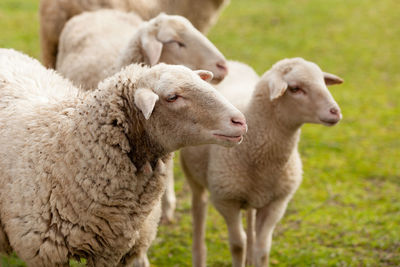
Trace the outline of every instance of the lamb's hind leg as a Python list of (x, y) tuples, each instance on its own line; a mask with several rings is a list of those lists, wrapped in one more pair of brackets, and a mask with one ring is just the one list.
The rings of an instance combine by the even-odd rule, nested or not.
[(161, 222), (164, 223), (170, 223), (173, 221), (174, 213), (176, 205), (176, 198), (174, 190), (174, 164), (173, 157), (171, 157), (166, 163), (166, 188), (162, 198), (162, 217)]
[(245, 267), (246, 251), (246, 236), (245, 232), (243, 228), (241, 216), (240, 203), (232, 202), (218, 201), (214, 201), (214, 205), (224, 218), (228, 228), (229, 233), (229, 237), (230, 249), (232, 257), (232, 267)]
[(271, 247), (272, 241), (272, 237), (273, 231), (276, 225), (282, 217), (285, 211), (287, 206), (288, 200), (284, 199), (284, 200), (275, 201), (257, 210), (256, 217), (256, 241), (254, 249), (254, 265), (257, 267), (267, 267), (269, 263), (269, 255)]

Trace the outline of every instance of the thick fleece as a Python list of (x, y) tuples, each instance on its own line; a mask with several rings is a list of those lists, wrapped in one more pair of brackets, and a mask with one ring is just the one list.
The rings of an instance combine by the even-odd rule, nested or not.
[[(30, 266), (47, 266), (66, 265), (71, 257), (86, 257), (90, 266), (116, 266), (135, 245), (140, 236), (139, 230), (160, 197), (164, 189), (162, 156), (166, 154), (157, 144), (150, 141), (140, 126), (140, 116), (126, 116), (137, 112), (126, 105), (127, 94), (132, 90), (135, 79), (143, 74), (145, 68), (134, 66), (119, 77), (129, 74), (132, 83), (123, 82), (116, 84), (111, 81), (104, 83), (102, 88), (89, 94), (84, 94), (54, 73), (46, 70), (36, 61), (15, 52), (0, 52), (0, 170), (0, 211), (2, 237), (1, 247), (12, 248)], [(135, 160), (135, 155), (141, 149), (142, 160)]]

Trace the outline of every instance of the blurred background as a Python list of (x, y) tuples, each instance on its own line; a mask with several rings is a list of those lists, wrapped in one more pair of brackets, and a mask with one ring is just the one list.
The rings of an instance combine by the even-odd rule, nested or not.
[[(341, 76), (346, 82), (342, 85), (329, 88), (342, 110), (344, 118), (339, 125), (329, 128), (319, 125), (307, 125), (303, 127), (300, 149), (304, 165), (303, 183), (290, 203), (285, 216), (275, 229), (270, 262), (271, 266), (400, 266), (400, 1), (396, 0), (279, 0), (231, 0), (231, 4), (226, 8), (208, 36), (225, 55), (227, 59), (238, 60), (249, 64), (260, 74), (264, 73), (273, 63), (282, 58), (299, 56), (316, 63), (324, 70)], [(191, 237), (190, 192), (177, 161), (175, 169), (177, 201), (176, 223), (160, 227), (158, 236), (150, 250), (149, 259), (153, 266), (191, 266)], [(38, 0), (0, 0), (0, 47), (14, 48), (40, 59), (38, 27)], [(207, 228), (208, 266), (231, 266), (226, 227), (221, 216), (210, 206)], [(1, 266), (26, 266), (17, 257), (1, 257)], [(75, 266), (84, 264), (70, 263)]]

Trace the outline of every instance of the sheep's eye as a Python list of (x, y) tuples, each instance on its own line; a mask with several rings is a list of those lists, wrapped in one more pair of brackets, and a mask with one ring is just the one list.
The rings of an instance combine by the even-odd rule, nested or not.
[(186, 45), (182, 42), (176, 40), (172, 40), (166, 43), (174, 44), (173, 43), (177, 44), (180, 48), (186, 47)]
[(167, 102), (175, 102), (178, 98), (180, 96), (176, 95), (169, 95), (166, 99)]
[(303, 93), (304, 92), (301, 88), (297, 87), (289, 87), (289, 91), (292, 93)]
[(186, 47), (187, 46), (183, 43), (178, 41), (175, 42), (177, 43), (179, 47), (184, 48), (182, 47)]

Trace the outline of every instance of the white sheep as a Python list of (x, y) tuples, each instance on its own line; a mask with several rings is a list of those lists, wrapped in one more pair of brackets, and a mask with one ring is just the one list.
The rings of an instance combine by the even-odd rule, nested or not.
[(137, 15), (121, 11), (108, 9), (84, 13), (71, 19), (65, 26), (60, 36), (59, 51), (56, 67), (58, 71), (78, 85), (82, 85), (86, 89), (96, 88), (98, 82), (110, 76), (124, 67), (133, 63), (142, 63), (152, 66), (160, 62), (171, 64), (184, 65), (192, 69), (203, 69), (213, 72), (214, 76), (213, 81), (216, 83), (221, 81), (227, 73), (226, 60), (220, 51), (184, 17), (161, 14), (147, 22), (142, 21)]
[(86, 11), (91, 11), (105, 8), (116, 9), (136, 13), (145, 20), (149, 20), (162, 12), (173, 15), (180, 15), (189, 19), (197, 29), (204, 33), (215, 23), (221, 11), (229, 2), (229, 0), (204, 0), (200, 1), (196, 0), (71, 0), (67, 1), (63, 0), (41, 0), (39, 13), (40, 21), (40, 29), (41, 49), (44, 66), (51, 68), (55, 68), (59, 37), (66, 22), (72, 17)]
[[(92, 12), (86, 12), (71, 19), (65, 26), (61, 34), (56, 68), (60, 73), (85, 89), (96, 88), (98, 82), (118, 71), (123, 67), (133, 63), (144, 63), (148, 65), (153, 65), (161, 61), (170, 64), (181, 64), (193, 69), (204, 69), (213, 72), (214, 76), (212, 82), (216, 83), (221, 81), (227, 73), (225, 58), (221, 53), (208, 39), (192, 26), (188, 20), (180, 16), (173, 16), (161, 14), (147, 22), (143, 22), (137, 15), (116, 10), (100, 10)], [(167, 163), (167, 182), (166, 193), (163, 198), (163, 221), (168, 222), (172, 221), (176, 203), (174, 191), (173, 168), (173, 159)]]
[[(221, 88), (228, 100), (238, 107), (242, 107), (248, 122), (249, 130), (241, 145), (230, 149), (221, 148), (211, 145), (183, 148), (181, 152), (182, 166), (192, 191), (193, 237), (193, 267), (206, 266), (206, 248), (204, 243), (207, 200), (206, 188), (209, 190), (213, 204), (222, 215), (228, 225), (230, 249), (234, 267), (245, 266), (247, 246), (248, 252), (247, 262), (258, 267), (268, 265), (273, 229), (285, 212), (287, 204), (300, 184), (302, 177), (302, 166), (297, 147), (300, 136), (300, 128), (305, 123), (317, 123), (330, 126), (336, 124), (341, 118), (340, 109), (325, 85), (342, 83), (341, 79), (335, 75), (322, 72), (317, 65), (299, 58), (281, 60), (262, 76), (254, 88), (233, 88), (235, 84), (231, 83), (232, 88)], [(241, 220), (241, 209), (247, 209), (249, 213), (249, 226), (246, 246), (246, 237)], [(241, 97), (243, 89), (253, 96), (244, 104)], [(230, 72), (231, 78), (242, 79), (242, 72), (236, 73)], [(254, 215), (256, 220), (254, 230)]]
[(199, 78), (212, 76), (211, 72), (203, 71), (194, 72), (185, 67), (160, 64), (151, 68), (135, 65), (131, 65), (99, 84), (98, 90), (83, 92), (51, 70), (46, 70), (39, 62), (13, 50), (0, 49), (0, 247), (4, 253), (13, 250), (30, 266), (67, 266), (70, 258), (86, 257), (88, 266), (121, 266), (130, 265), (134, 259), (140, 257), (151, 233), (156, 226), (158, 205), (165, 186), (165, 169), (162, 162), (169, 153), (183, 146), (212, 143), (231, 146), (240, 142), (246, 129), (244, 116), (207, 83)]

